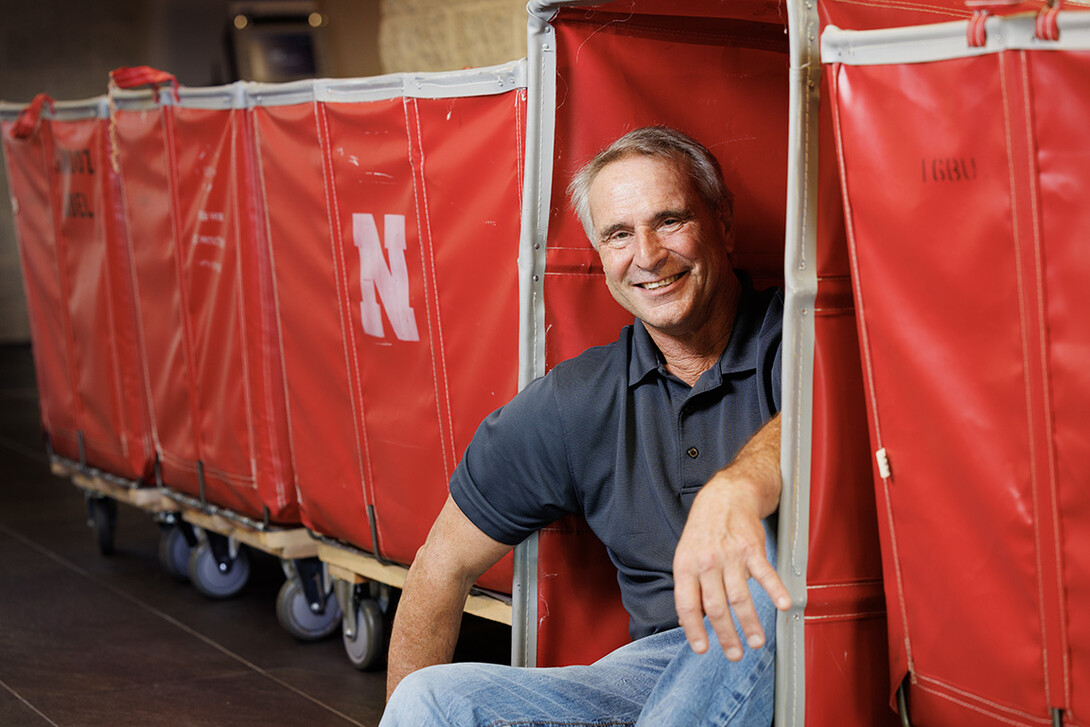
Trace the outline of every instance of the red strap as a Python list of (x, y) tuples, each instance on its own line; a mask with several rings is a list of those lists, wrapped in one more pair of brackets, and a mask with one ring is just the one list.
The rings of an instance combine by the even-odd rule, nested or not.
[(13, 138), (22, 139), (29, 137), (35, 130), (38, 124), (44, 103), (48, 103), (52, 111), (54, 107), (52, 98), (47, 93), (38, 93), (30, 104), (22, 111), (12, 127), (11, 134)]
[(1045, 7), (1043, 7), (1036, 17), (1035, 28), (1035, 34), (1038, 39), (1048, 41), (1059, 41), (1058, 17), (1063, 4), (1063, 0), (1049, 0)]
[(168, 84), (172, 87), (174, 98), (178, 101), (178, 83), (175, 75), (147, 66), (136, 66), (132, 67), (121, 67), (110, 72), (111, 82), (120, 88), (125, 89), (135, 88), (150, 84), (157, 94), (160, 85)]
[(985, 25), (989, 15), (989, 9), (976, 9), (968, 22), (967, 31), (967, 42), (969, 47), (984, 47), (986, 43), (986, 36)]

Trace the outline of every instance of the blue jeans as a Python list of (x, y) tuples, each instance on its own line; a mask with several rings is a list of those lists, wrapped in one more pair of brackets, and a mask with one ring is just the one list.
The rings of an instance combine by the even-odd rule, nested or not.
[[(764, 590), (752, 579), (749, 585), (768, 642), (758, 651), (745, 647), (742, 661), (729, 663), (714, 637), (707, 653), (698, 656), (689, 647), (680, 627), (627, 644), (591, 665), (554, 668), (524, 668), (486, 664), (449, 664), (430, 667), (411, 674), (399, 685), (387, 706), (379, 727), (428, 727), (434, 725), (489, 727), (623, 726), (676, 727), (768, 727), (772, 721), (774, 693), (774, 642), (776, 610)], [(771, 534), (766, 540), (770, 560), (775, 564), (775, 538)]]

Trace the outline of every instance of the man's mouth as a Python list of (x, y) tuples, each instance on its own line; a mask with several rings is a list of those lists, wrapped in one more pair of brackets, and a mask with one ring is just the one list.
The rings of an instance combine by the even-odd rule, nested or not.
[(636, 285), (646, 290), (655, 290), (669, 285), (682, 277), (685, 273), (684, 271), (675, 275), (655, 281), (646, 283), (640, 283)]

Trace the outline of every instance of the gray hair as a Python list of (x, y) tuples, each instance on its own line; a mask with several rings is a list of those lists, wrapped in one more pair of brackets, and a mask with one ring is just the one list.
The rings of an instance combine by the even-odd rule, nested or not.
[(680, 162), (686, 169), (696, 192), (709, 208), (720, 217), (729, 231), (733, 220), (733, 195), (724, 182), (719, 162), (708, 149), (684, 133), (665, 126), (648, 126), (629, 132), (601, 151), (577, 172), (567, 190), (571, 204), (593, 246), (598, 247), (591, 218), (589, 196), (590, 188), (597, 176), (606, 166), (630, 156), (640, 155)]

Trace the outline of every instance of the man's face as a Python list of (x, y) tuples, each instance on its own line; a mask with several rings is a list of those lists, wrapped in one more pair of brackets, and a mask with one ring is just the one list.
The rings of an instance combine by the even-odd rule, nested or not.
[(634, 154), (607, 165), (596, 177), (589, 190), (590, 214), (608, 288), (617, 302), (655, 331), (674, 337), (696, 334), (704, 327), (718, 324), (726, 307), (724, 299), (731, 294), (734, 278), (729, 264), (727, 234), (722, 220), (703, 203), (679, 162)]

